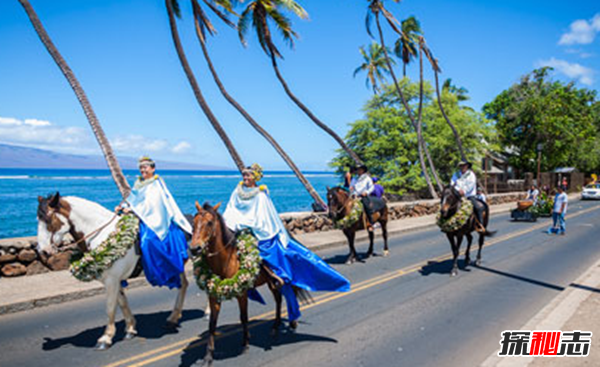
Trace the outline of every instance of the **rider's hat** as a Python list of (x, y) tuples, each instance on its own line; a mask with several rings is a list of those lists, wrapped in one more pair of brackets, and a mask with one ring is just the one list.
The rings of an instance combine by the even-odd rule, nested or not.
[(364, 164), (360, 163), (362, 164), (358, 164), (356, 167), (357, 172), (358, 170), (363, 169), (366, 171), (368, 171), (368, 167)]
[(459, 166), (459, 168), (466, 165), (467, 166), (469, 167), (467, 168), (471, 168), (472, 166), (473, 165), (469, 162), (465, 160), (461, 160), (457, 165), (458, 168)]
[(155, 167), (155, 162), (148, 156), (143, 156), (139, 158), (138, 163), (138, 167), (147, 166), (149, 166), (153, 168)]

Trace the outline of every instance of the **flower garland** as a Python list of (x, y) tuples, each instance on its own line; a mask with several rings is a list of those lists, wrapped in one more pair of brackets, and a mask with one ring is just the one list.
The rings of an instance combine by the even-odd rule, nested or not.
[(260, 271), (260, 257), (256, 239), (249, 230), (244, 230), (236, 237), (236, 243), (240, 267), (238, 271), (230, 278), (223, 279), (219, 276), (211, 272), (207, 261), (208, 247), (204, 248), (198, 257), (194, 259), (194, 272), (199, 288), (206, 291), (211, 296), (220, 301), (227, 300), (237, 297), (247, 290), (254, 287), (255, 281)]
[(463, 227), (471, 216), (473, 212), (473, 206), (470, 200), (462, 198), (461, 201), (460, 206), (456, 213), (452, 217), (445, 219), (441, 217), (441, 212), (438, 212), (437, 217), (437, 225), (440, 227), (441, 231), (446, 233), (451, 232), (458, 230)]
[(118, 260), (124, 257), (129, 249), (133, 247), (139, 238), (139, 219), (134, 215), (130, 214), (121, 216), (116, 225), (116, 230), (109, 235), (98, 247), (86, 253), (78, 252), (73, 253), (70, 260), (70, 273), (77, 279), (84, 282), (101, 279), (104, 271), (108, 269)]
[(244, 186), (242, 180), (236, 188), (237, 194), (242, 200), (249, 200), (255, 197), (258, 193), (262, 191), (267, 193), (268, 195), (268, 189), (266, 185), (261, 185), (258, 187), (249, 188)]
[(350, 213), (339, 220), (335, 221), (335, 226), (340, 229), (344, 229), (348, 228), (352, 226), (357, 222), (358, 222), (361, 217), (363, 213), (363, 206), (360, 200), (354, 200)]

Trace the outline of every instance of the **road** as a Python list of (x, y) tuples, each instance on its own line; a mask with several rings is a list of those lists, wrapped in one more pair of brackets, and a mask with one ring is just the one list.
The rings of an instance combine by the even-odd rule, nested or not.
[[(346, 276), (353, 284), (352, 292), (340, 294), (314, 294), (316, 303), (304, 307), (302, 320), (296, 333), (283, 328), (278, 339), (270, 337), (272, 304), (268, 290), (261, 290), (269, 305), (251, 304), (251, 348), (242, 356), (241, 337), (239, 332), (237, 302), (227, 302), (220, 316), (215, 366), (464, 366), (476, 366), (497, 349), (501, 331), (520, 327), (600, 257), (600, 203), (574, 201), (570, 204), (566, 236), (549, 236), (544, 233), (549, 219), (541, 219), (536, 223), (509, 222), (508, 214), (493, 216), (491, 227), (499, 231), (483, 249), (483, 265), (462, 270), (456, 278), (450, 278), (449, 243), (436, 228), (391, 237), (391, 256), (378, 256), (353, 265), (342, 265), (347, 250), (344, 246), (321, 251), (320, 255)], [(201, 363), (204, 356), (207, 324), (202, 313), (206, 300), (194, 284), (190, 287), (181, 326), (177, 332), (169, 333), (161, 327), (174, 301), (174, 291), (144, 287), (128, 291), (131, 307), (137, 318), (139, 337), (129, 341), (124, 340), (123, 322), (119, 324), (114, 346), (107, 352), (94, 351), (95, 340), (102, 334), (105, 318), (103, 297), (96, 297), (0, 317), (0, 366), (188, 366)], [(361, 242), (359, 249), (366, 252), (366, 244)], [(375, 249), (380, 253), (382, 248), (379, 240)]]

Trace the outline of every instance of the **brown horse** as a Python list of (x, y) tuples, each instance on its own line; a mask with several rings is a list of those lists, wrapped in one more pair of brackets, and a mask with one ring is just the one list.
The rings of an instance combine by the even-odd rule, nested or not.
[[(465, 267), (470, 266), (470, 250), (473, 238), (472, 233), (479, 228), (482, 229), (479, 233), (479, 246), (475, 265), (480, 265), (482, 248), (486, 237), (496, 234), (487, 230), (489, 219), (489, 206), (485, 205), (482, 217), (483, 223), (477, 223), (476, 217), (473, 211), (464, 226), (453, 232), (446, 232), (446, 235), (451, 245), (453, 256), (453, 265), (450, 276), (456, 276), (458, 273), (458, 257), (463, 237), (467, 237), (467, 250), (465, 256)], [(446, 186), (442, 192), (440, 208), (441, 217), (445, 219), (452, 217), (458, 211), (461, 200), (461, 194), (452, 186)]]
[[(202, 207), (196, 202), (197, 213), (194, 218), (193, 233), (190, 248), (193, 254), (206, 247), (208, 252), (207, 260), (210, 271), (224, 279), (233, 277), (239, 269), (240, 265), (236, 245), (236, 234), (226, 226), (222, 217), (217, 211), (219, 204), (214, 207), (206, 204)], [(265, 266), (261, 266), (261, 271), (255, 282), (255, 287), (267, 284), (272, 293), (276, 303), (276, 316), (272, 332), (276, 336), (281, 323), (281, 313), (282, 295), (280, 291), (281, 284)], [(209, 339), (204, 364), (211, 366), (215, 347), (214, 341), (219, 313), (221, 308), (221, 301), (209, 296), (210, 315), (209, 330)], [(248, 296), (246, 291), (237, 298), (240, 311), (240, 318), (243, 330), (243, 341), (244, 353), (249, 349), (248, 315)], [(298, 321), (291, 321), (290, 328), (295, 329)]]
[[(351, 198), (349, 193), (346, 189), (339, 187), (327, 188), (327, 194), (329, 210), (329, 218), (335, 222), (340, 220), (346, 216), (349, 215), (356, 199)], [(348, 241), (350, 252), (345, 264), (350, 264), (359, 259), (354, 244), (356, 231), (367, 228), (367, 220), (366, 213), (363, 211), (361, 218), (355, 223), (347, 228), (343, 228), (343, 232)], [(388, 209), (386, 204), (384, 208), (372, 215), (373, 223), (380, 223), (384, 242), (384, 257), (389, 255), (387, 230), (388, 214)], [(374, 232), (369, 230), (368, 234), (370, 243), (366, 258), (370, 257), (374, 251)]]

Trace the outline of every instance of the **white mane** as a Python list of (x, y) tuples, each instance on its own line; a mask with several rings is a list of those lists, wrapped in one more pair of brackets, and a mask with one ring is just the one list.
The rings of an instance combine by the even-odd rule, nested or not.
[[(114, 213), (97, 203), (79, 197), (71, 196), (62, 197), (71, 207), (71, 213), (70, 218), (77, 231), (81, 232), (85, 235), (89, 234), (106, 224), (114, 217)], [(91, 249), (96, 247), (105, 240), (110, 233), (114, 231), (118, 219), (116, 217), (109, 225), (97, 234), (91, 237), (86, 241)]]

